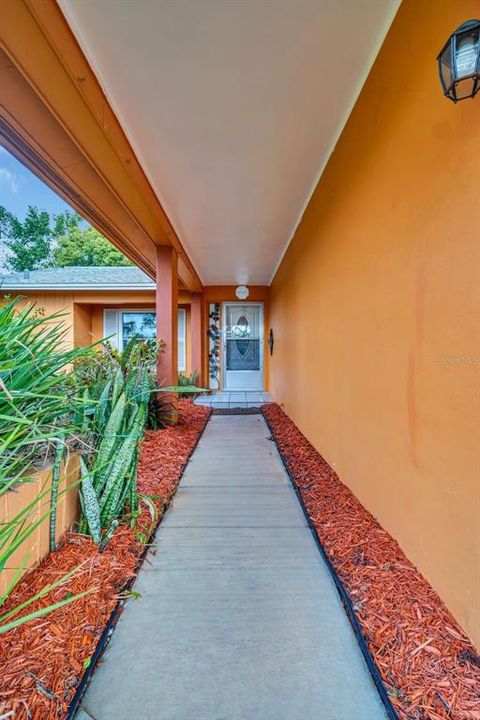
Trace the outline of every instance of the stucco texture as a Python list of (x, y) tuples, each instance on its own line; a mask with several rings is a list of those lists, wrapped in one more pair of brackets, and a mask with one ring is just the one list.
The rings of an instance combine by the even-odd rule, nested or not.
[(270, 389), (292, 419), (370, 511), (394, 537), (434, 587), (476, 644), (480, 646), (480, 342), (480, 204), (478, 200), (480, 161), (480, 99), (454, 104), (442, 97), (434, 58), (451, 32), (464, 21), (478, 15), (478, 3), (470, 0), (404, 0), (365, 86), (273, 282), (270, 294), (270, 317), (277, 344), (270, 362)]

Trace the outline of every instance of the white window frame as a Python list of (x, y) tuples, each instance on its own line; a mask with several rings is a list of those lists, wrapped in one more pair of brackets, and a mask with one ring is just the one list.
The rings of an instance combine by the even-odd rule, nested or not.
[[(116, 312), (116, 332), (109, 340), (113, 347), (120, 350), (123, 348), (123, 323), (121, 318), (121, 314), (126, 313), (152, 313), (156, 313), (156, 309), (151, 307), (136, 307), (132, 308), (126, 307), (112, 307), (103, 309), (103, 336), (107, 337), (105, 313), (110, 312)], [(178, 322), (178, 372), (185, 372), (187, 367), (186, 357), (187, 355), (187, 333), (186, 308), (178, 308), (177, 312)], [(179, 320), (182, 316), (182, 321)]]
[(123, 328), (123, 322), (121, 316), (124, 313), (151, 313), (156, 314), (155, 308), (136, 308), (119, 308), (117, 317), (118, 317), (117, 323), (118, 333), (118, 348), (123, 352), (124, 347)]
[(177, 366), (178, 372), (186, 372), (187, 366), (187, 331), (186, 308), (178, 308), (177, 323), (178, 338), (177, 343), (178, 352), (177, 359)]

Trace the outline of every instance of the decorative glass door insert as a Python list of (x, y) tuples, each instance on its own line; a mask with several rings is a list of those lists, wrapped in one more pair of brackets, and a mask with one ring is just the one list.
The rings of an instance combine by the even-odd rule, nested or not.
[(224, 389), (235, 390), (261, 390), (263, 386), (263, 361), (262, 354), (263, 320), (262, 305), (253, 303), (229, 303), (224, 305), (224, 325), (223, 329), (224, 345)]

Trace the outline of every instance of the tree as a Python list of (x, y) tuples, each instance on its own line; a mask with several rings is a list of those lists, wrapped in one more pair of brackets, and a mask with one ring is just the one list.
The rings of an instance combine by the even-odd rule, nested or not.
[(10, 212), (6, 210), (6, 208), (0, 205), (0, 240), (3, 240), (4, 238), (8, 238), (9, 229), (12, 216)]
[(109, 241), (94, 228), (90, 226), (83, 228), (71, 222), (64, 229), (64, 233), (57, 238), (53, 252), (53, 258), (55, 266), (123, 266), (132, 264), (130, 260), (113, 246)]
[(19, 272), (55, 266), (90, 266), (95, 265), (108, 266), (131, 265), (131, 262), (94, 228), (89, 226), (82, 227), (83, 220), (77, 213), (68, 211), (52, 216), (46, 211), (30, 206), (24, 221), (20, 220), (2, 206), (0, 206), (0, 237), (4, 242), (9, 251), (6, 261), (7, 266), (12, 270)]
[(10, 253), (6, 260), (8, 267), (15, 271), (32, 270), (50, 265), (50, 254), (52, 235), (49, 213), (30, 205), (24, 221), (20, 220), (0, 205), (0, 232)]

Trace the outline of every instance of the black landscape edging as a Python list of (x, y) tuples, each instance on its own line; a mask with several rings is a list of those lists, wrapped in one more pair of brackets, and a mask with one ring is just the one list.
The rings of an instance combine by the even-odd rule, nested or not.
[(345, 588), (321, 543), (318, 533), (308, 513), (300, 490), (290, 470), (288, 463), (277, 442), (274, 431), (268, 419), (262, 410), (263, 417), (266, 423), (298, 500), (317, 547), (323, 559), (332, 578), (345, 610), (366, 663), (374, 683), (387, 712), (389, 720), (400, 720), (398, 715), (392, 703), (370, 650), (349, 596)]
[[(72, 720), (78, 710), (83, 697), (88, 687), (90, 681), (114, 631), (116, 625), (127, 599), (120, 599), (117, 602), (97, 643), (89, 665), (83, 674), (72, 699), (69, 703), (65, 720)], [(123, 588), (121, 592), (129, 591), (133, 586), (135, 582), (160, 525), (166, 514), (175, 495), (186, 468), (203, 434), (212, 414), (211, 411), (191, 449), (185, 462), (182, 467), (175, 490), (170, 498), (168, 503), (150, 535), (139, 558), (133, 575)]]
[(237, 407), (233, 408), (212, 408), (212, 415), (249, 415), (262, 414), (260, 407), (249, 407), (245, 408), (241, 407)]

